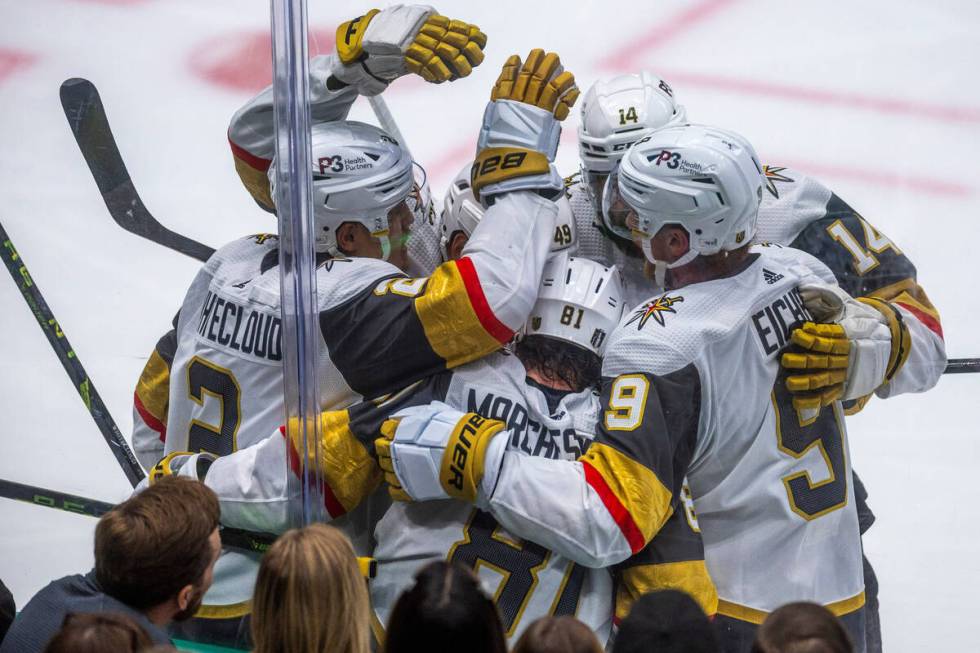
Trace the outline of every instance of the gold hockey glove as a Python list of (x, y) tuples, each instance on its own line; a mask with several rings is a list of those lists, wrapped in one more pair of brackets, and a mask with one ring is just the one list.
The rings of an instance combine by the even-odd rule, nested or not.
[(560, 134), (560, 121), (566, 118), (579, 94), (573, 74), (564, 70), (557, 54), (534, 48), (523, 62), (518, 55), (512, 55), (505, 62), (491, 93), (491, 101), (484, 115), (476, 156), (471, 173), (471, 184), (474, 192), (482, 201), (485, 188), (489, 194), (526, 189), (559, 191), (563, 182), (552, 166)]
[(409, 72), (414, 73), (433, 83), (455, 80), (468, 75), (483, 61), (487, 37), (477, 26), (437, 14), (433, 8), (425, 5), (395, 5), (383, 10), (372, 9), (364, 15), (341, 24), (336, 31), (337, 54), (340, 64), (333, 69), (334, 76), (355, 87), (364, 95), (377, 95), (393, 80)]

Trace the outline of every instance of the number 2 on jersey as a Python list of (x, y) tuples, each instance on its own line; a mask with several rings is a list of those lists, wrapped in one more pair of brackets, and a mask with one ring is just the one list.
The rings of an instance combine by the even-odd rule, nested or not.
[(230, 454), (237, 449), (236, 438), (241, 416), (240, 403), (240, 386), (230, 370), (216, 365), (200, 357), (194, 356), (187, 368), (187, 386), (190, 399), (204, 409), (206, 396), (212, 397), (220, 402), (220, 424), (216, 426), (196, 420), (191, 421), (188, 436), (188, 449), (193, 452), (205, 451), (220, 456)]
[(847, 466), (842, 423), (837, 411), (830, 407), (823, 407), (816, 417), (808, 421), (802, 419), (792, 404), (792, 399), (783, 382), (777, 381), (772, 397), (775, 412), (777, 444), (779, 451), (799, 460), (816, 446), (827, 467), (830, 478), (814, 483), (806, 470), (782, 477), (791, 509), (800, 516), (809, 521), (844, 507), (847, 501)]

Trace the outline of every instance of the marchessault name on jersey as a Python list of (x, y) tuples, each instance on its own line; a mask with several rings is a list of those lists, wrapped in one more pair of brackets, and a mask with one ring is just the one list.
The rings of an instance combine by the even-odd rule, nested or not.
[(240, 305), (209, 290), (201, 310), (201, 315), (197, 331), (199, 335), (221, 346), (263, 359), (277, 361), (282, 360), (281, 333), (281, 317), (261, 312), (251, 307)]
[[(591, 442), (592, 434), (580, 434), (572, 427), (550, 428), (533, 418), (524, 404), (508, 397), (488, 392), (479, 401), (477, 388), (470, 387), (467, 394), (466, 411), (475, 413), (504, 422), (512, 433), (510, 444), (511, 448), (520, 450), (529, 455), (554, 459), (560, 458), (574, 460), (583, 454)], [(562, 414), (551, 416), (560, 420)]]

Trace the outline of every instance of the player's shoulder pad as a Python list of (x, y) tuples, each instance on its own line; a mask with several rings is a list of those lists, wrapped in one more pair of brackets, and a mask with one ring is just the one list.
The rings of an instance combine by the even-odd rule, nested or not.
[(814, 276), (823, 282), (836, 285), (837, 281), (833, 272), (829, 267), (810, 253), (791, 247), (787, 247), (770, 243), (759, 243), (753, 245), (750, 251), (759, 254), (770, 267), (781, 266), (790, 270), (802, 280), (810, 279)]
[(626, 313), (610, 337), (603, 360), (603, 376), (609, 376), (637, 372), (664, 374), (681, 369), (696, 358), (703, 337), (698, 322), (684, 313), (693, 311), (694, 306), (684, 306), (689, 296), (682, 290), (672, 291), (648, 299)]
[(317, 292), (320, 311), (342, 304), (369, 289), (377, 290), (378, 297), (386, 294), (386, 290), (377, 287), (393, 278), (407, 276), (400, 269), (388, 262), (378, 259), (359, 257), (346, 258), (342, 257), (330, 257), (318, 261), (317, 271)]
[(266, 267), (265, 259), (270, 258), (272, 266), (278, 264), (278, 236), (274, 234), (254, 234), (238, 238), (218, 248), (206, 262), (205, 267), (213, 274), (227, 264), (237, 264), (247, 260), (253, 260), (260, 261), (260, 267)]

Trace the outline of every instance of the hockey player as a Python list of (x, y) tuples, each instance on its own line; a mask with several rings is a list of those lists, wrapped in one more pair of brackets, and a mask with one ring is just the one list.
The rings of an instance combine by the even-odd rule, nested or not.
[[(562, 120), (578, 94), (572, 74), (563, 70), (556, 54), (533, 50), (524, 63), (515, 55), (508, 59), (494, 88), (479, 139), (474, 184), (483, 199), (495, 201), (459, 261), (447, 263), (425, 278), (406, 279), (397, 266), (408, 264), (401, 236), (409, 231), (413, 217), (405, 201), (412, 186), (412, 160), (396, 141), (376, 127), (342, 120), (358, 94), (379, 93), (390, 80), (411, 70), (435, 83), (463, 76), (482, 60), (483, 35), (476, 27), (440, 16), (427, 6), (399, 6), (372, 12), (338, 27), (338, 54), (311, 61), (312, 146), (320, 332), (319, 385), (323, 408), (338, 408), (403, 387), (411, 382), (482, 357), (509, 341), (533, 304), (554, 223), (555, 205), (541, 194), (560, 192), (561, 180), (552, 165)], [(192, 471), (218, 492), (226, 524), (248, 527), (267, 516), (261, 502), (280, 502), (286, 485), (284, 447), (267, 436), (283, 422), (279, 309), (278, 251), (275, 237), (257, 236), (238, 240), (216, 251), (191, 285), (177, 320), (172, 363), (151, 360), (137, 390), (137, 413), (142, 393), (169, 386), (164, 459), (154, 468), (154, 475)], [(234, 116), (229, 133), (239, 173), (260, 204), (275, 197), (266, 180), (275, 180), (271, 89), (265, 90)], [(238, 633), (220, 633), (222, 625), (239, 630), (251, 594), (258, 557), (227, 550), (217, 565), (214, 584), (201, 611), (211, 641), (236, 641)], [(266, 475), (239, 475), (241, 457), (249, 457)], [(503, 120), (522, 117), (522, 129), (502, 131)]]
[[(897, 306), (909, 325), (912, 353), (898, 378), (875, 393), (882, 398), (910, 391), (921, 392), (934, 386), (945, 367), (946, 359), (940, 316), (917, 281), (916, 268), (893, 241), (886, 237), (828, 188), (814, 178), (787, 167), (763, 165), (766, 181), (754, 241), (789, 246), (812, 254), (831, 269), (841, 287), (853, 296), (874, 298)], [(665, 81), (646, 71), (598, 81), (584, 95), (578, 132), (581, 172), (566, 180), (577, 227), (578, 254), (618, 266), (623, 276), (626, 296), (632, 306), (640, 302), (648, 286), (644, 276), (645, 258), (631, 240), (629, 230), (622, 220), (624, 212), (611, 212), (609, 221), (602, 218), (603, 185), (630, 145), (660, 127), (685, 123), (688, 115), (684, 106), (678, 103), (673, 90)], [(877, 606), (877, 578), (865, 558), (869, 651), (881, 651), (881, 637)], [(862, 534), (873, 524), (874, 516), (866, 502), (867, 492), (855, 474), (855, 489)], [(871, 396), (847, 402), (845, 414), (857, 413)]]
[[(488, 422), (473, 432), (464, 428), (471, 416), (439, 406), (406, 412), (385, 425), (378, 446), (394, 496), (423, 500), (450, 496), (469, 501), (492, 514), (509, 532), (538, 542), (587, 566), (603, 566), (621, 561), (642, 550), (673, 513), (681, 480), (687, 474), (704, 542), (707, 567), (718, 589), (719, 609), (715, 619), (728, 651), (749, 651), (755, 626), (768, 612), (790, 600), (810, 600), (827, 606), (841, 618), (863, 651), (863, 588), (860, 541), (841, 403), (833, 400), (822, 410), (796, 409), (779, 360), (790, 339), (816, 351), (827, 351), (832, 337), (835, 362), (845, 366), (832, 374), (844, 399), (862, 396), (897, 378), (904, 362), (909, 330), (888, 306), (856, 302), (837, 288), (830, 270), (808, 254), (790, 249), (750, 246), (765, 179), (752, 147), (734, 133), (710, 127), (684, 126), (658, 130), (634, 145), (606, 186), (607, 208), (620, 201), (630, 207), (634, 240), (652, 266), (662, 268), (667, 290), (627, 313), (611, 337), (604, 359), (602, 389), (603, 418), (589, 451), (576, 462), (514, 456), (505, 447), (507, 426)], [(838, 309), (839, 326), (798, 327), (812, 319), (805, 302)], [(815, 361), (802, 353), (787, 362)]]
[[(512, 353), (505, 351), (430, 378), (381, 402), (366, 402), (346, 410), (323, 414), (323, 438), (318, 464), (337, 505), (349, 506), (381, 480), (381, 473), (357, 489), (351, 484), (347, 451), (372, 446), (382, 423), (394, 410), (436, 402), (478, 415), (471, 424), (475, 429), (488, 418), (507, 424), (511, 434), (504, 446), (516, 455), (568, 460), (577, 459), (590, 445), (599, 415), (598, 388), (602, 352), (610, 330), (615, 327), (623, 310), (618, 272), (587, 260), (557, 256), (546, 265), (537, 302)], [(549, 614), (574, 614), (606, 641), (613, 618), (612, 585), (608, 570), (579, 567), (573, 561), (534, 542), (511, 535), (489, 515), (459, 500), (422, 504), (394, 503), (375, 529), (378, 572), (371, 584), (376, 639), (383, 642), (383, 626), (399, 594), (408, 587), (417, 570), (432, 560), (445, 559), (470, 566), (480, 574), (498, 606), (507, 636), (513, 640), (536, 618)], [(660, 587), (679, 587), (698, 597), (709, 612), (714, 613), (717, 596), (704, 568), (702, 542), (690, 528), (682, 510), (678, 512), (655, 541), (659, 573), (676, 568), (677, 562), (686, 563), (691, 572), (681, 579), (665, 574)], [(534, 505), (534, 496), (516, 499)]]
[[(452, 181), (446, 193), (436, 226), (439, 234), (439, 246), (443, 261), (455, 260), (459, 258), (466, 243), (484, 213), (484, 209), (474, 195), (470, 186), (470, 173), (472, 164), (467, 164)], [(563, 194), (556, 199), (558, 210), (554, 234), (552, 238), (551, 252), (566, 251), (576, 253), (576, 223), (567, 197)]]
[[(681, 488), (678, 509), (651, 544), (616, 567), (614, 574), (630, 578), (630, 582), (618, 584), (615, 614), (618, 621), (624, 618), (633, 602), (646, 592), (666, 588), (681, 589), (695, 597), (707, 615), (714, 615), (717, 609), (717, 594), (704, 568), (703, 549), (689, 488), (685, 482)], [(446, 260), (451, 260), (462, 247), (482, 216), (483, 209), (470, 192), (467, 175), (469, 165), (456, 176), (446, 194), (440, 220), (442, 235), (441, 244)], [(576, 251), (576, 227), (566, 195), (559, 204), (558, 222), (551, 247), (553, 252), (564, 249), (569, 241), (573, 241), (570, 251)], [(494, 416), (481, 413), (485, 418)], [(645, 277), (639, 277), (649, 285)]]

